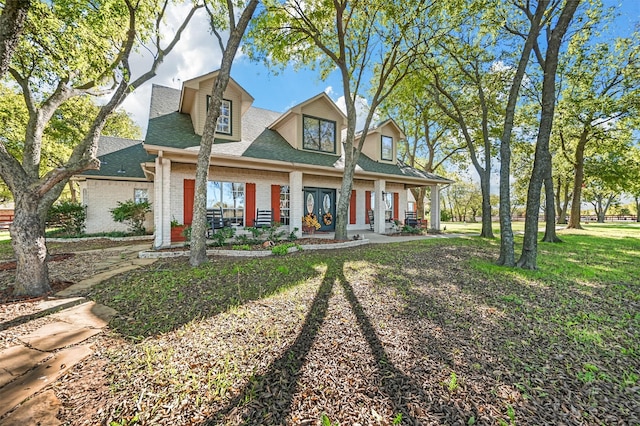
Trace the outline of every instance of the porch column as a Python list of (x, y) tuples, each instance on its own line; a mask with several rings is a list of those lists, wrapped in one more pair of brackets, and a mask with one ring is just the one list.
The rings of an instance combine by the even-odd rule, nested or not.
[(161, 248), (170, 247), (171, 243), (170, 227), (171, 213), (170, 181), (171, 161), (162, 157), (161, 152), (155, 161), (154, 199), (155, 197), (154, 217), (154, 248)]
[(382, 193), (385, 191), (386, 185), (386, 181), (381, 179), (374, 181), (374, 197), (375, 201), (374, 214), (374, 231), (380, 234), (384, 234), (386, 231), (385, 212), (386, 208)]
[(290, 232), (294, 232), (294, 228), (298, 229), (295, 233), (298, 238), (302, 238), (302, 223), (301, 221), (304, 214), (304, 197), (302, 179), (303, 173), (298, 171), (289, 172), (290, 200)]
[(430, 219), (429, 228), (436, 231), (440, 231), (440, 190), (438, 185), (431, 185), (430, 204)]

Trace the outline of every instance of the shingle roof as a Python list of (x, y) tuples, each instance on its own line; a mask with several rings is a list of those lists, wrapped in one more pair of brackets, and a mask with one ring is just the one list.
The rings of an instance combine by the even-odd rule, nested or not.
[[(259, 108), (250, 107), (242, 118), (242, 142), (232, 142), (216, 139), (212, 152), (226, 155), (271, 160), (341, 169), (345, 166), (340, 156), (300, 150), (293, 147), (277, 132), (267, 128), (280, 117), (281, 113)], [(180, 100), (180, 90), (154, 85), (152, 91), (149, 124), (145, 141), (146, 144), (196, 150), (200, 143), (201, 137), (195, 134), (190, 116), (177, 112)], [(436, 175), (422, 172), (399, 161), (395, 164), (384, 163), (375, 161), (361, 153), (358, 163), (359, 169), (368, 172), (423, 179), (445, 183), (450, 181)]]
[[(145, 175), (140, 165), (141, 163), (154, 160), (155, 156), (147, 153), (142, 146), (142, 141), (116, 138), (120, 140), (117, 142), (123, 145), (129, 145), (122, 148), (97, 156), (101, 163), (99, 170), (91, 170), (83, 172), (82, 175), (93, 176), (128, 178), (145, 178)], [(99, 147), (103, 145), (104, 136), (100, 138)], [(106, 142), (105, 146), (113, 145)]]

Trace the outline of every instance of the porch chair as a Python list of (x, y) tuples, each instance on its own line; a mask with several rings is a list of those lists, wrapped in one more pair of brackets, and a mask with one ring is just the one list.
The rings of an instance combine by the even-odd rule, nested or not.
[(370, 230), (373, 231), (374, 231), (374, 212), (371, 208), (370, 210), (367, 210), (367, 215), (369, 220)]
[(405, 214), (405, 219), (404, 224), (411, 227), (416, 228), (418, 227), (419, 223), (416, 212), (410, 211), (406, 211)]
[(217, 229), (221, 229), (224, 228), (224, 224), (222, 208), (217, 208), (213, 209), (207, 209), (207, 220), (211, 227), (210, 232), (215, 233)]
[(261, 209), (257, 208), (256, 217), (254, 221), (254, 227), (259, 228), (267, 228), (272, 226), (273, 220), (273, 209)]

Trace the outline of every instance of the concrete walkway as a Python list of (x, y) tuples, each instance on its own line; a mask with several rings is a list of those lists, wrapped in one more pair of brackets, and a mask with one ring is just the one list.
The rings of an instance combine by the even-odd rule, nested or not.
[[(150, 244), (145, 244), (94, 250), (104, 255), (98, 265), (92, 265), (98, 274), (79, 282), (56, 294), (54, 298), (39, 302), (39, 312), (32, 317), (48, 316), (51, 321), (39, 328), (22, 336), (18, 336), (16, 345), (0, 351), (0, 425), (23, 425), (28, 424), (57, 425), (61, 423), (55, 418), (60, 404), (52, 390), (40, 393), (42, 389), (54, 382), (75, 365), (93, 353), (92, 344), (86, 342), (92, 337), (102, 332), (116, 311), (83, 298), (91, 287), (115, 275), (152, 263), (156, 259), (139, 259), (137, 253), (148, 248)], [(10, 327), (14, 324), (3, 324), (3, 329)]]

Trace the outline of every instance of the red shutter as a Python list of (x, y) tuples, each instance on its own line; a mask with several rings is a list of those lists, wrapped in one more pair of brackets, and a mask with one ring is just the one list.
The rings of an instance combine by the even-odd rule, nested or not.
[(366, 191), (365, 194), (365, 209), (364, 213), (365, 217), (365, 223), (368, 224), (369, 224), (369, 218), (367, 213), (371, 208), (371, 191)]
[(399, 195), (396, 191), (394, 194), (393, 192), (393, 219), (399, 219), (398, 213), (399, 203)]
[(246, 200), (245, 211), (245, 226), (252, 226), (254, 225), (256, 210), (256, 183), (245, 183), (245, 196)]
[(183, 223), (186, 225), (191, 225), (192, 223), (194, 206), (195, 186), (195, 180), (189, 179), (185, 179), (183, 182)]
[(351, 194), (350, 203), (350, 224), (355, 224), (356, 222), (356, 191), (352, 190)]
[(273, 221), (279, 224), (280, 220), (280, 185), (271, 185), (271, 207), (273, 211)]

